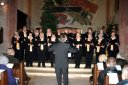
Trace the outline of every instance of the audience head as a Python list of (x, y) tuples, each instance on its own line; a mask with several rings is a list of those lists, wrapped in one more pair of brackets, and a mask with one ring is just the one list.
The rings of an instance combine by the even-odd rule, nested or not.
[(15, 50), (14, 52), (13, 48), (8, 48), (7, 50), (7, 54), (10, 55), (14, 56), (15, 54)]
[(0, 64), (2, 64), (7, 65), (9, 61), (7, 57), (3, 55), (0, 55)]
[(128, 64), (124, 66), (122, 70), (122, 80), (128, 79)]
[(116, 59), (113, 57), (109, 57), (107, 61), (107, 67), (115, 67), (116, 63)]
[(107, 60), (107, 56), (105, 54), (101, 54), (99, 57), (99, 62), (106, 62)]

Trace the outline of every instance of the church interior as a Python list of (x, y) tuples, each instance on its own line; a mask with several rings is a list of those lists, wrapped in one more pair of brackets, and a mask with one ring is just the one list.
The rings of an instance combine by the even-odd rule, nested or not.
[[(126, 84), (119, 84), (125, 81), (128, 85), (128, 76), (124, 79), (122, 76), (125, 69), (128, 73), (128, 9), (127, 11), (128, 0), (0, 0), (0, 85), (67, 85), (65, 84), (56, 84), (58, 83), (55, 72), (56, 54), (55, 52), (49, 52), (49, 48), (60, 40), (61, 34), (66, 35), (66, 43), (70, 44), (74, 48), (75, 48), (79, 51), (75, 53), (68, 53), (68, 85), (125, 85)], [(100, 75), (102, 71), (106, 70), (108, 63), (110, 64), (115, 62), (116, 59), (116, 65), (114, 66), (118, 70), (119, 65), (121, 67), (117, 73), (118, 78), (118, 83), (115, 78), (112, 78), (113, 81), (110, 81), (111, 77), (108, 74), (104, 76), (103, 80), (100, 80)], [(9, 79), (11, 75), (8, 75), (8, 69), (4, 69), (4, 72), (2, 64), (5, 62), (2, 59), (3, 56), (7, 56), (9, 64), (8, 64), (7, 68), (11, 69), (12, 73), (11, 76), (15, 78), (16, 84), (13, 83), (11, 84)], [(110, 84), (110, 82), (115, 82), (114, 84)], [(13, 56), (14, 60), (9, 57)], [(62, 79), (62, 83), (66, 82)], [(101, 61), (99, 60), (101, 56)], [(103, 64), (103, 69), (101, 68)], [(12, 63), (10, 63), (12, 59)]]

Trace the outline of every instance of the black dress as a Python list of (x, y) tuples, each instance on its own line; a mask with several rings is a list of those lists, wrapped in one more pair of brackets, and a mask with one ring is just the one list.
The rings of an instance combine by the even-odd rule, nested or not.
[(14, 49), (15, 53), (14, 57), (18, 59), (19, 61), (23, 60), (23, 56), (21, 54), (22, 50), (21, 52), (21, 45), (23, 42), (22, 43), (20, 36), (19, 38), (13, 37), (12, 38), (12, 48)]
[(84, 45), (85, 58), (86, 65), (85, 68), (91, 68), (91, 63), (93, 59), (94, 48), (94, 44), (93, 39), (90, 41), (88, 41), (87, 38), (84, 42), (83, 47)]
[(110, 57), (114, 57), (115, 59), (119, 51), (119, 46), (118, 48), (119, 44), (119, 39), (117, 37), (114, 39), (112, 39), (111, 36), (108, 40), (108, 46), (107, 49), (109, 58)]
[(106, 48), (106, 42), (103, 38), (102, 40), (96, 39), (95, 44), (95, 50), (96, 58), (96, 62), (100, 62), (99, 61), (98, 59), (101, 54), (105, 54)]
[(27, 39), (26, 44), (27, 42), (26, 51), (26, 59), (25, 57), (26, 61), (26, 66), (33, 66), (34, 53), (34, 39), (30, 40), (31, 39)]
[(45, 67), (45, 60), (46, 54), (45, 56), (46, 51), (46, 47), (47, 45), (45, 40), (41, 40), (39, 37), (38, 41), (37, 45), (38, 43), (37, 51), (38, 49), (38, 67), (40, 67), (41, 62), (42, 64), (42, 66)]
[(74, 42), (75, 46), (78, 50), (75, 54), (74, 56), (75, 60), (75, 68), (79, 68), (80, 66), (82, 55), (83, 51), (82, 46), (82, 40), (80, 40), (82, 39), (78, 40), (76, 38)]

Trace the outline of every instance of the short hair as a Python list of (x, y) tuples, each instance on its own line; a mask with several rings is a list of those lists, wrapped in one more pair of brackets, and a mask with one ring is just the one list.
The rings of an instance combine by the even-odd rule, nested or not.
[(116, 59), (113, 57), (109, 57), (107, 61), (108, 66), (111, 67), (115, 67), (116, 63)]
[(122, 70), (122, 80), (128, 79), (128, 64), (124, 66)]
[(7, 50), (7, 54), (10, 55), (14, 56), (15, 54), (15, 52), (13, 48), (8, 48)]
[(9, 61), (7, 57), (4, 55), (0, 55), (0, 64), (2, 64), (7, 65)]
[(99, 55), (99, 59), (98, 57), (99, 62), (106, 62), (107, 60), (107, 56), (104, 54)]
[(59, 40), (62, 42), (66, 42), (67, 38), (66, 34), (62, 33), (60, 36)]

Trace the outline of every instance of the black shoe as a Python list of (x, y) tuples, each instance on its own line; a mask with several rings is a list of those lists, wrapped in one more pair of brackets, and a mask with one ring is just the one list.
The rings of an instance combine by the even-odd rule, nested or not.
[(33, 67), (33, 65), (30, 65), (30, 67)]
[(79, 66), (75, 66), (75, 68), (81, 68)]
[(29, 65), (26, 65), (26, 67), (29, 67)]
[(86, 65), (84, 68), (88, 68)]
[(42, 67), (47, 67), (44, 65), (42, 65)]

